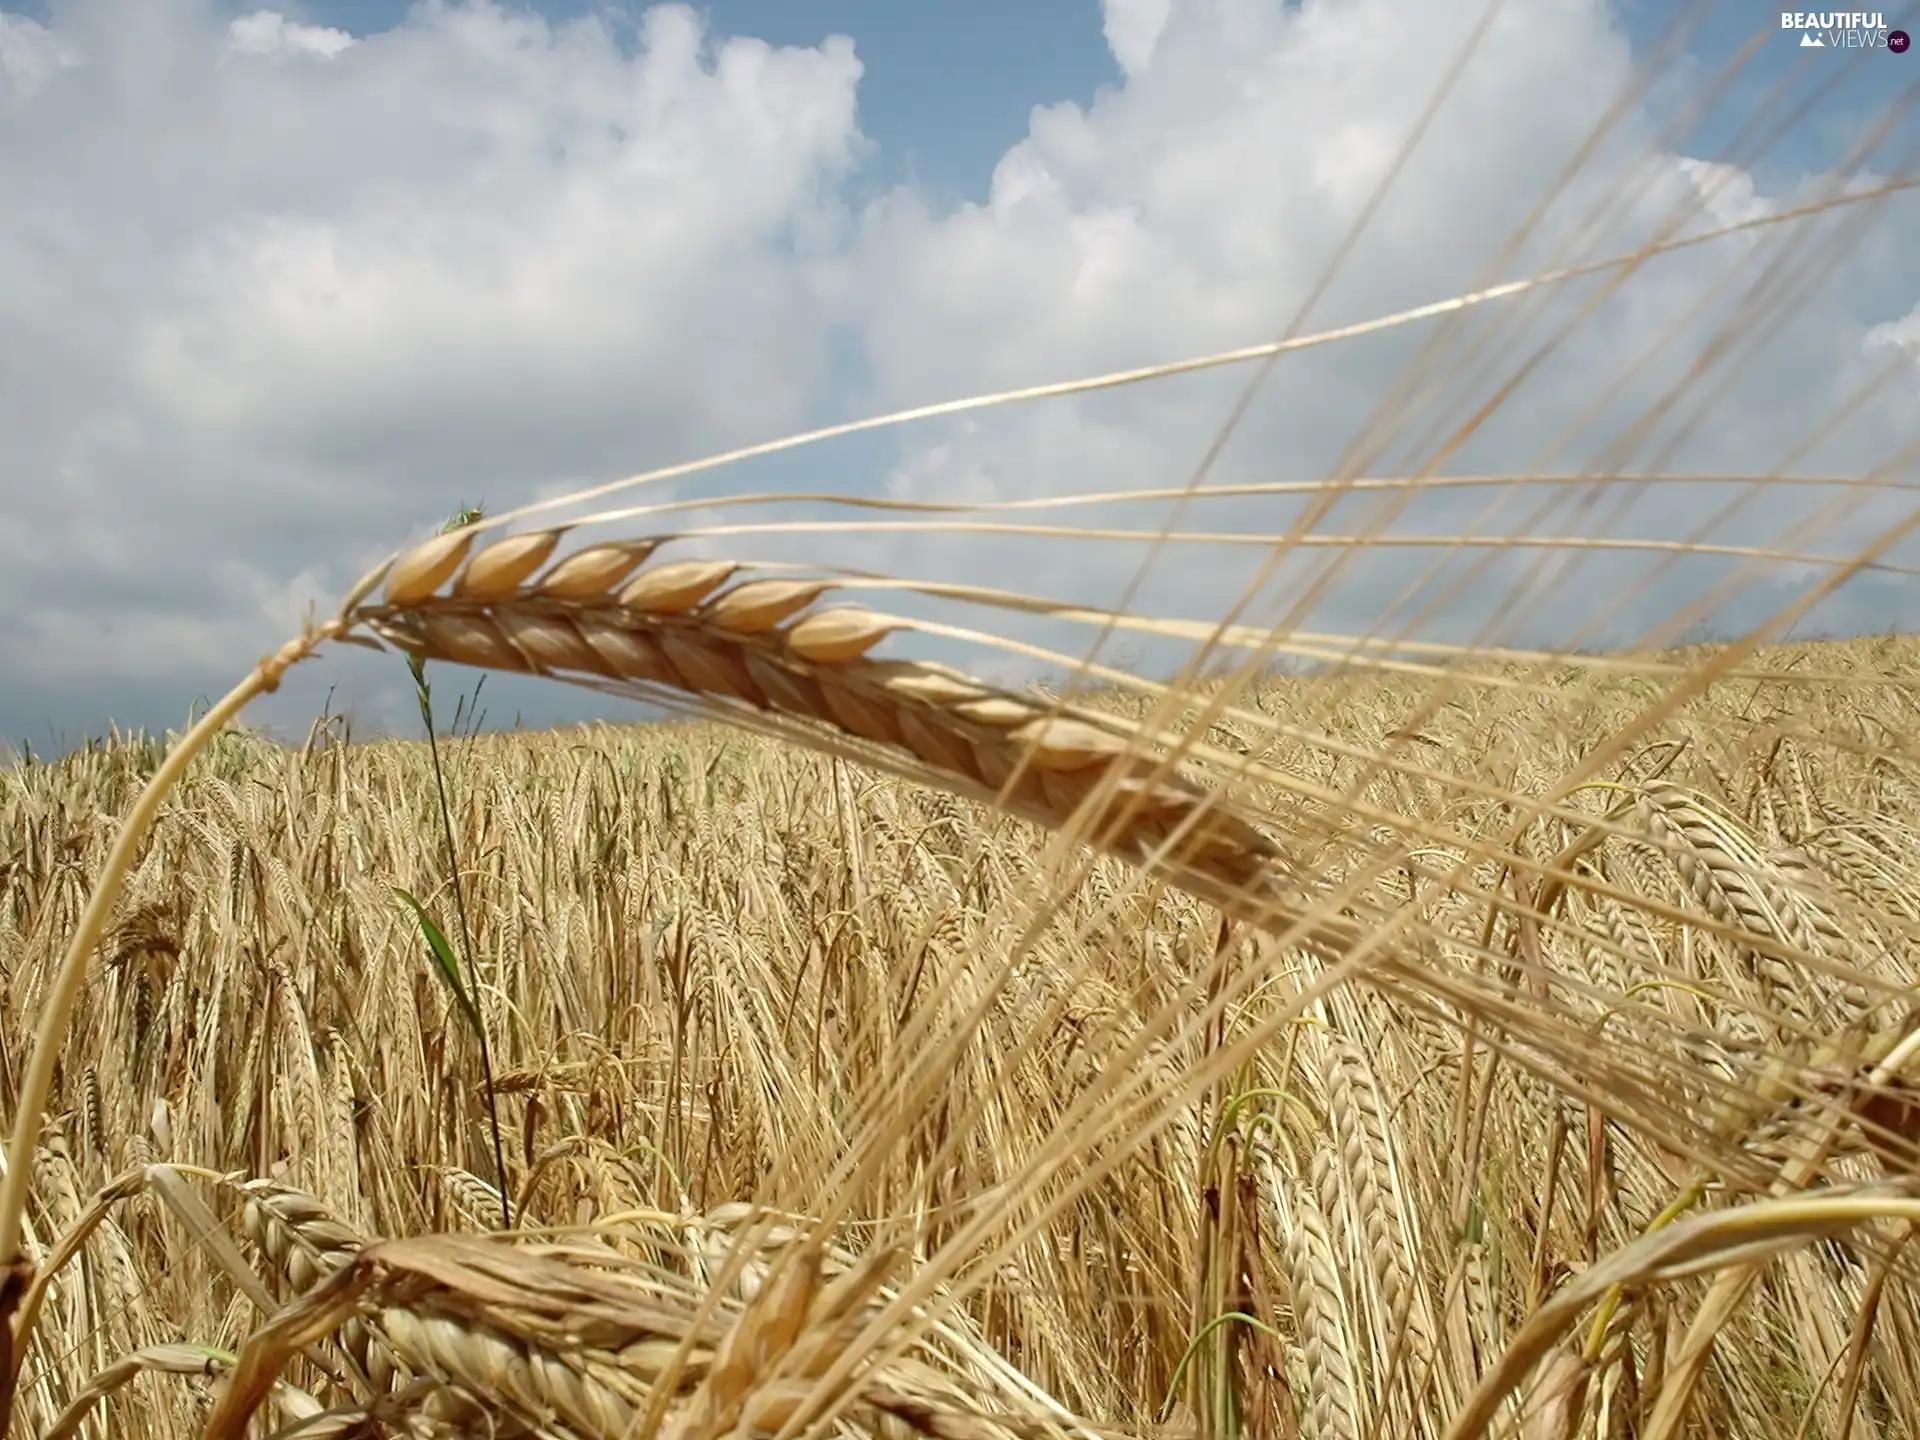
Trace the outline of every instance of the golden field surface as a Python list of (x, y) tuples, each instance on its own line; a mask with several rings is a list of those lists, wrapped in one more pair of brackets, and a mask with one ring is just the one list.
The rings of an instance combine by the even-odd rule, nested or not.
[[(1915, 1101), (1879, 1066), (1906, 1036), (1920, 907), (1920, 757), (1909, 757), (1920, 643), (1888, 639), (1767, 647), (1688, 696), (1713, 654), (1273, 679), (1210, 720), (1214, 752), (1259, 757), (1269, 778), (1238, 797), (1304, 886), (1339, 887), (1378, 943), (1337, 966), (1297, 932), (1274, 935), (979, 803), (709, 722), (442, 738), (439, 749), (458, 888), (425, 742), (219, 736), (165, 803), (103, 937), (63, 1049), (26, 1217), (39, 1315), (16, 1388), (18, 1434), (199, 1434), (237, 1357), (260, 1391), (255, 1433), (597, 1435), (797, 1431), (811, 1383), (834, 1394), (843, 1433), (995, 1438), (1109, 1433), (1216, 1436), (1920, 1436), (1920, 1299), (1909, 1254)], [(159, 747), (130, 740), (0, 772), (0, 1080), (10, 1112), (48, 978)], [(279, 1336), (275, 1379), (244, 1346), (276, 1309), (324, 1280), (346, 1298)], [(476, 1027), (396, 890), (416, 895), (462, 956)], [(516, 1238), (480, 1246), (407, 1240), (501, 1226), (500, 1162)]]

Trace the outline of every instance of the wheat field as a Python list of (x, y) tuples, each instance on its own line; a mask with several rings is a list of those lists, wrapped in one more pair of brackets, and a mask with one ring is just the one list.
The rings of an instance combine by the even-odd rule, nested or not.
[[(629, 1435), (655, 1372), (687, 1334), (697, 1376), (758, 1271), (721, 1281), (751, 1200), (798, 1226), (821, 1210), (824, 1177), (845, 1177), (823, 1263), (835, 1275), (887, 1254), (865, 1303), (934, 1273), (911, 1342), (868, 1363), (866, 1400), (841, 1423), (936, 1433), (1437, 1434), (1542, 1306), (1635, 1244), (1701, 1173), (1709, 1214), (1760, 1195), (1795, 1143), (1847, 1114), (1853, 1153), (1827, 1162), (1836, 1193), (1873, 1194), (1910, 1165), (1915, 1128), (1897, 1093), (1869, 1118), (1858, 1087), (1874, 1035), (1899, 1024), (1912, 984), (1920, 775), (1871, 751), (1910, 711), (1920, 647), (1893, 640), (1772, 648), (1678, 713), (1620, 768), (1621, 788), (1578, 797), (1513, 848), (1570, 876), (1564, 898), (1506, 912), (1488, 938), (1514, 977), (1449, 1004), (1394, 982), (1306, 992), (1326, 966), (1108, 858), (1063, 884), (1029, 824), (942, 792), (708, 723), (459, 737), (442, 754), (516, 1225), (657, 1308), (657, 1334), (593, 1358), (557, 1345), (562, 1384), (531, 1363), (541, 1329), (472, 1279), (464, 1327), (505, 1331), (462, 1357), (447, 1305), (390, 1296), (319, 1364), (289, 1365), (277, 1425), (354, 1396), (340, 1429)], [(476, 1048), (393, 886), (450, 914), (433, 769), (421, 742), (350, 743), (321, 725), (296, 749), (244, 732), (216, 739), (176, 788), (127, 882), (63, 1057), (28, 1218), (35, 1249), (85, 1237), (48, 1291), (15, 1402), (39, 1434), (74, 1434), (101, 1395), (113, 1433), (192, 1434), (211, 1403), (202, 1376), (365, 1238), (497, 1229), (501, 1207)], [(1511, 825), (1515, 803), (1468, 793), (1480, 775), (1537, 799), (1635, 709), (1640, 681), (1594, 686), (1550, 726), (1537, 688), (1464, 684), (1440, 705), (1431, 680), (1270, 680), (1242, 701), (1327, 737), (1268, 758), (1380, 813), (1444, 825), (1413, 848), (1369, 823), (1366, 844), (1404, 857), (1371, 884), (1438, 949), (1500, 885), (1471, 839)], [(1723, 1334), (1697, 1403), (1704, 1434), (1817, 1434), (1910, 1435), (1920, 1321), (1894, 1208), (1885, 1220), (1774, 1259)], [(49, 973), (119, 817), (158, 764), (157, 746), (127, 741), (8, 773), (0, 813), (17, 843), (0, 875), (10, 1077)], [(1554, 1335), (1521, 1434), (1641, 1434), (1709, 1281), (1689, 1274), (1634, 1289), (1609, 1322)], [(1655, 1035), (1726, 1038), (1710, 1065), (1662, 1067), (1646, 1038)], [(1325, 827), (1321, 874), (1362, 849)], [(1533, 998), (1534, 1024), (1507, 1029), (1502, 995)], [(1406, 765), (1363, 773), (1400, 738)]]
[[(1605, 149), (1606, 121), (1477, 288), (1333, 329), (1275, 316), (1271, 342), (837, 424), (393, 538), (399, 548), (176, 736), (123, 735), (0, 770), (0, 1090), (12, 1127), (0, 1205), (0, 1412), (12, 1435), (932, 1440), (1631, 1440), (1920, 1437), (1920, 1004), (1920, 753), (1913, 747), (1920, 641), (1893, 634), (1798, 640), (1849, 582), (1871, 579), (1893, 627), (1911, 579), (1919, 432), (1841, 471), (1805, 459), (1914, 369), (1907, 349), (1834, 382), (1767, 462), (1690, 473), (1675, 463), (1733, 381), (1915, 176), (1916, 150), (1893, 153), (1912, 88), (1788, 207), (1732, 205), (1714, 189), (1806, 117), (1772, 94), (1681, 199)], [(1199, 468), (1155, 488), (918, 502), (857, 482), (841, 493), (698, 490), (711, 471), (895, 427), (1134, 400), (1160, 382), (1244, 377)], [(1472, 443), (1574, 331), (1676, 253), (1726, 264), (1655, 348), (1581, 384), (1567, 433), (1510, 473), (1471, 470)], [(1327, 474), (1214, 468), (1269, 376), (1307, 351), (1406, 331), (1406, 367)], [(239, 723), (249, 703), (348, 645), (410, 672), (426, 739), (367, 736), (328, 713), (292, 743)], [(663, 719), (509, 734), (472, 723), (493, 674), (645, 702)], [(1114, 604), (1054, 592), (1072, 568), (981, 561), (1031, 543), (1103, 551)], [(1323, 624), (1345, 572), (1365, 571), (1360, 622)], [(949, 547), (956, 571), (879, 565)]]

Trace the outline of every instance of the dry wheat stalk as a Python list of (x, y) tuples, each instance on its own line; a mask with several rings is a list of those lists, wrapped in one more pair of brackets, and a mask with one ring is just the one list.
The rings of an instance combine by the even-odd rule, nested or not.
[[(1492, 1365), (1487, 1368), (1464, 1405), (1450, 1420), (1445, 1440), (1464, 1440), (1484, 1433), (1496, 1411), (1601, 1295), (1614, 1288), (1638, 1288), (1718, 1271), (1721, 1283), (1760, 1257), (1776, 1255), (1883, 1220), (1920, 1221), (1920, 1200), (1892, 1191), (1867, 1191), (1853, 1194), (1812, 1194), (1765, 1200), (1687, 1219), (1651, 1233), (1611, 1254), (1574, 1279), (1532, 1313)], [(1673, 1423), (1678, 1415), (1656, 1413), (1654, 1424)]]
[[(1283, 1244), (1294, 1319), (1295, 1339), (1301, 1353), (1302, 1417), (1313, 1440), (1358, 1440), (1366, 1428), (1337, 1253), (1326, 1212), (1316, 1192), (1317, 1186), (1289, 1181), (1264, 1145), (1254, 1152), (1265, 1198), (1272, 1209)], [(1310, 1164), (1315, 1182), (1326, 1177), (1326, 1157), (1318, 1155)]]
[[(255, 1179), (241, 1184), (243, 1230), (296, 1294), (306, 1292), (351, 1261), (366, 1242), (310, 1194), (277, 1182)], [(374, 1333), (362, 1318), (345, 1320), (338, 1333), (339, 1341), (377, 1392), (391, 1389), (401, 1368), (384, 1335)]]
[(1374, 1321), (1381, 1355), (1397, 1350), (1398, 1384), (1424, 1374), (1433, 1357), (1433, 1327), (1407, 1242), (1413, 1233), (1376, 1077), (1359, 1044), (1349, 1034), (1331, 1033), (1326, 1066), (1328, 1113), (1353, 1215), (1378, 1304)]
[(1091, 801), (1086, 830), (1106, 848), (1137, 863), (1164, 863), (1160, 853), (1225, 892), (1243, 895), (1269, 887), (1281, 856), (1257, 827), (1209, 802), (1206, 792), (1142, 752), (1131, 728), (1110, 717), (1066, 713), (927, 662), (873, 660), (866, 653), (906, 621), (853, 608), (813, 609), (827, 582), (756, 578), (723, 589), (741, 567), (731, 562), (692, 560), (645, 566), (662, 541), (647, 539), (594, 545), (545, 567), (564, 532), (551, 530), (500, 539), (468, 556), (475, 536), (466, 530), (431, 540), (398, 558), (386, 573), (382, 604), (362, 606), (346, 615), (420, 658), (583, 681), (658, 688), (793, 719), (914, 758), (977, 797), (1000, 798), (1013, 811), (1058, 830)]
[[(1681, 787), (1655, 780), (1642, 789), (1637, 806), (1640, 819), (1703, 907), (1718, 920), (1817, 960), (1848, 944), (1830, 920), (1802, 901), (1731, 820), (1716, 814)], [(1785, 1005), (1805, 1028), (1830, 1028), (1836, 1008), (1854, 1016), (1865, 1010), (1865, 997), (1841, 995), (1825, 1001), (1812, 995), (1806, 970), (1757, 945), (1746, 950), (1768, 999)]]
[(223, 1367), (219, 1357), (201, 1348), (185, 1345), (163, 1345), (150, 1347), (130, 1353), (91, 1377), (74, 1395), (46, 1432), (44, 1440), (65, 1440), (77, 1433), (95, 1406), (145, 1372), (203, 1377), (217, 1374)]
[[(696, 1295), (665, 1302), (659, 1290), (635, 1283), (611, 1253), (471, 1236), (442, 1235), (366, 1244), (249, 1340), (207, 1433), (235, 1435), (293, 1349), (335, 1333), (357, 1315), (376, 1325), (411, 1371), (430, 1384), (397, 1391), (380, 1403), (390, 1412), (405, 1399), (433, 1426), (489, 1425), (498, 1434), (530, 1433), (607, 1440), (630, 1436), (655, 1403), (653, 1386), (671, 1376), (678, 1393), (668, 1397), (668, 1425), (677, 1436), (721, 1437), (737, 1429), (764, 1436), (835, 1401), (814, 1387), (873, 1318), (871, 1299), (897, 1255), (877, 1250), (833, 1280), (821, 1284), (817, 1248), (802, 1243), (766, 1287), (726, 1328), (701, 1319)], [(909, 1362), (854, 1375), (841, 1388), (842, 1402), (904, 1419), (927, 1434), (1015, 1437), (1059, 1432), (1050, 1413), (1009, 1408), (989, 1414), (951, 1382)]]
[[(440, 1237), (458, 1245), (403, 1283), (389, 1276), (359, 1298), (331, 1332), (385, 1393), (372, 1411), (351, 1406), (311, 1421), (329, 1435), (360, 1419), (430, 1433), (563, 1433), (588, 1440), (632, 1434), (662, 1380), (671, 1381), (667, 1420), (678, 1434), (717, 1438), (736, 1428), (766, 1435), (834, 1400), (813, 1388), (869, 1324), (880, 1286), (900, 1255), (884, 1247), (858, 1256), (826, 1251), (789, 1226), (747, 1232), (773, 1261), (772, 1284), (755, 1286), (737, 1320), (724, 1330), (698, 1320), (694, 1293), (667, 1292), (614, 1266), (613, 1252), (495, 1239)], [(274, 1181), (242, 1182), (243, 1226), (275, 1268), (304, 1291), (291, 1308), (312, 1305), (354, 1265), (378, 1263), (387, 1248), (359, 1238), (310, 1195)], [(1060, 1433), (1057, 1406), (1030, 1411), (982, 1401), (951, 1377), (903, 1359), (838, 1390), (857, 1411), (893, 1416), (926, 1433), (987, 1440)], [(729, 1230), (753, 1218), (750, 1208), (730, 1205), (708, 1220)], [(518, 1314), (500, 1310), (503, 1276), (521, 1286)]]

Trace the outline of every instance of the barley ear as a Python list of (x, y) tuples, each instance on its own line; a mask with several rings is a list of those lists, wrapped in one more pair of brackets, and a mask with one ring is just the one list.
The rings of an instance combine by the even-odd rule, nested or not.
[[(320, 644), (345, 634), (350, 623), (342, 618), (310, 629), (258, 663), (249, 675), (217, 702), (175, 746), (141, 792), (123, 824), (41, 1004), (27, 1064), (20, 1084), (4, 1179), (0, 1179), (0, 1273), (21, 1263), (22, 1221), (33, 1167), (32, 1159), (42, 1133), (57, 1060), (66, 1037), (73, 1007), (84, 983), (90, 961), (134, 861), (164, 801), (202, 748), (258, 695), (273, 691), (288, 668), (309, 657)], [(12, 1351), (0, 1373), (0, 1422), (11, 1413), (14, 1375), (31, 1336), (23, 1329), (12, 1334)], [(12, 1285), (0, 1292), (0, 1325), (7, 1325), (23, 1290)]]
[(729, 1433), (738, 1423), (757, 1385), (769, 1378), (802, 1333), (820, 1285), (822, 1252), (818, 1243), (809, 1243), (793, 1254), (768, 1287), (759, 1294), (722, 1341), (711, 1366), (693, 1397), (689, 1400), (674, 1431), (675, 1440), (715, 1440)]
[(268, 1394), (281, 1371), (294, 1355), (328, 1336), (356, 1313), (358, 1300), (374, 1279), (373, 1266), (357, 1261), (341, 1268), (315, 1289), (295, 1300), (268, 1324), (253, 1334), (241, 1351), (205, 1427), (205, 1440), (243, 1440), (250, 1418)]

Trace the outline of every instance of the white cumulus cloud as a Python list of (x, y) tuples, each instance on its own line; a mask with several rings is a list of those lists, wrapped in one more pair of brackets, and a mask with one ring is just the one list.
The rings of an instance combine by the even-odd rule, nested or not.
[[(217, 14), (201, 0), (65, 0), (46, 25), (0, 11), (0, 601), (0, 733), (168, 719), (286, 633), (306, 594), (325, 601), (378, 552), (461, 501), (503, 506), (847, 414), (1133, 366), (1375, 317), (1568, 260), (1632, 248), (1676, 215), (1695, 228), (1761, 216), (1816, 195), (1820, 177), (1773, 188), (1663, 132), (1677, 103), (1658, 88), (1620, 107), (1635, 56), (1603, 0), (1505, 4), (1351, 253), (1340, 250), (1480, 16), (1482, 6), (1392, 0), (1103, 0), (1102, 20), (1117, 79), (1085, 106), (1045, 95), (980, 196), (948, 206), (909, 186), (861, 201), (858, 37), (787, 49), (713, 36), (686, 5), (559, 23), (488, 0), (425, 0), (396, 29), (357, 37), (266, 9)], [(1916, 223), (1912, 201), (1891, 200), (1844, 260), (1757, 236), (1651, 260), (1614, 296), (1590, 280), (1464, 317), (1422, 394), (1395, 389), (1434, 323), (1282, 357), (1214, 471), (1218, 481), (1293, 480), (1421, 460), (1566, 320), (1583, 322), (1448, 459), (1447, 469), (1679, 468), (1868, 467), (1915, 438), (1913, 375), (1883, 383), (1827, 434), (1818, 425), (1909, 353), (1920, 297), (1900, 235)], [(916, 428), (878, 445), (805, 457), (789, 475), (905, 497), (990, 499), (1184, 484), (1229, 415), (1249, 372), (1239, 369)], [(846, 530), (837, 557), (1078, 598), (1115, 599), (1142, 551), (1117, 544), (877, 537)], [(1355, 626), (1436, 591), (1429, 552), (1395, 551), (1314, 594), (1313, 614)], [(1486, 496), (1456, 491), (1391, 519), (1402, 531), (1592, 531), (1603, 513), (1485, 511)], [(1205, 562), (1166, 556), (1143, 604), (1213, 615), (1253, 570), (1257, 549), (1227, 547)], [(1592, 618), (1604, 589), (1561, 560), (1534, 578), (1563, 634)], [(1808, 283), (1802, 314), (1784, 327), (1721, 337), (1724, 324), (1786, 275)], [(1187, 526), (1248, 535), (1287, 528), (1299, 499), (1202, 506)], [(1768, 544), (1806, 501), (1761, 497), (1736, 523)], [(1474, 625), (1521, 592), (1480, 584), (1444, 602)], [(1642, 621), (1686, 593), (1669, 574), (1622, 590)], [(296, 722), (323, 694), (326, 677), (291, 684), (279, 713)], [(1721, 491), (1659, 518), (1669, 533), (1710, 520)], [(350, 657), (327, 670), (370, 689), (395, 669)], [(1320, 528), (1352, 532), (1380, 517), (1347, 503)], [(1168, 509), (1137, 504), (1107, 523), (1152, 526)], [(1657, 416), (1619, 452), (1629, 420)]]
[(1172, 0), (1102, 0), (1103, 30), (1110, 51), (1124, 75), (1132, 77), (1147, 67), (1171, 13)]
[(861, 66), (846, 39), (797, 50), (711, 37), (690, 7), (647, 10), (632, 34), (593, 18), (558, 25), (496, 3), (422, 3), (398, 29), (357, 39), (260, 11), (226, 22), (196, 0), (71, 0), (47, 29), (8, 15), (0, 34), (13, 107), (0, 135), (0, 603), (15, 618), (0, 641), (9, 725), (102, 724), (107, 713), (167, 717), (285, 630), (284, 577), (305, 571), (336, 592), (372, 554), (462, 500), (504, 504), (544, 485), (614, 474), (793, 428), (816, 402), (826, 371), (845, 204), (839, 187), (864, 150), (854, 99)]
[(326, 59), (334, 58), (354, 43), (354, 36), (337, 28), (306, 25), (289, 19), (277, 11), (257, 10), (231, 20), (228, 27), (229, 48), (237, 54), (260, 56), (310, 56)]

